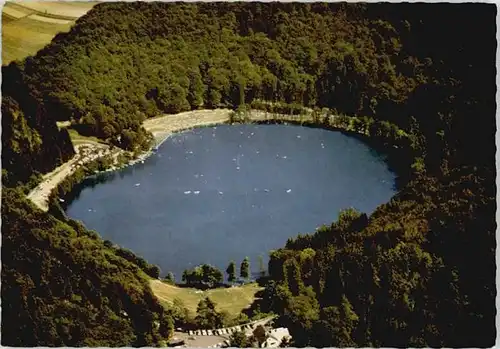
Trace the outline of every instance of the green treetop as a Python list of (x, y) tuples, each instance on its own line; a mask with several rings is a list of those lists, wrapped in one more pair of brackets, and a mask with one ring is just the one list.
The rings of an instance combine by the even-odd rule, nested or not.
[(247, 257), (245, 257), (241, 264), (240, 271), (240, 277), (244, 279), (248, 279), (250, 276), (250, 265), (249, 258)]
[(236, 279), (236, 266), (234, 261), (231, 261), (228, 266), (226, 270), (226, 272), (228, 275), (228, 281), (230, 282), (234, 282)]

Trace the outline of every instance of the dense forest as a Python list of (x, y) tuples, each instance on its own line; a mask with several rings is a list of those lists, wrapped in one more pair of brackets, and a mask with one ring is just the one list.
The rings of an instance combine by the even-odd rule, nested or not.
[(364, 214), (351, 210), (342, 212), (338, 221), (310, 235), (300, 236), (287, 242), (286, 247), (271, 254), (270, 269), (271, 280), (266, 289), (262, 310), (282, 314), (281, 322), (291, 330), (297, 346), (336, 347), (364, 346), (411, 347), (485, 347), (493, 345), (495, 340), (495, 298), (496, 294), (495, 273), (495, 199), (474, 172), (468, 168), (453, 172), (439, 181), (435, 178), (423, 178), (408, 185), (406, 189), (387, 204), (383, 205), (369, 218)]
[(495, 146), (496, 6), (485, 4), (237, 3), (99, 3), (66, 34), (60, 34), (34, 57), (2, 67), (2, 255), (3, 345), (155, 345), (171, 331), (171, 316), (158, 305), (145, 282), (145, 272), (156, 276), (157, 270), (127, 251), (118, 249), (73, 222), (38, 211), (27, 202), (22, 192), (36, 183), (38, 177), (75, 154), (66, 129), (59, 130), (55, 122), (69, 120), (80, 134), (95, 136), (129, 151), (146, 147), (150, 138), (141, 124), (148, 117), (200, 108), (237, 107), (277, 102), (385, 122), (410, 134), (413, 160), (407, 163), (419, 169), (404, 189), (370, 216), (349, 209), (341, 214), (338, 221), (311, 234), (290, 239), (284, 248), (272, 252), (264, 296), (254, 306), (279, 314), (279, 321), (290, 328), (296, 346), (492, 346), (495, 339), (495, 271), (496, 227)]
[(38, 103), (29, 93), (24, 86), (18, 84), (18, 75), (12, 75), (3, 68), (2, 73), (3, 82), (2, 87), (2, 106), (1, 110), (2, 120), (2, 185), (15, 186), (25, 184), (29, 187), (37, 183), (37, 179), (41, 173), (48, 172), (69, 159), (74, 155), (74, 150), (67, 130), (59, 130), (54, 119), (44, 109), (43, 104)]
[[(485, 91), (494, 81), (494, 66), (478, 64), (477, 60), (494, 61), (495, 50), (487, 50), (476, 40), (468, 39), (465, 51), (464, 37), (471, 38), (491, 29), (491, 21), (477, 21), (488, 8), (474, 7), (471, 15), (459, 5), (417, 5), (400, 5), (394, 15), (394, 8), (386, 5), (262, 3), (243, 4), (215, 3), (186, 4), (182, 3), (105, 3), (97, 6), (79, 21), (69, 34), (61, 34), (35, 56), (3, 68), (4, 79), (3, 93), (13, 101), (4, 105), (7, 115), (24, 115), (29, 127), (40, 133), (35, 120), (71, 120), (81, 133), (100, 137), (128, 149), (142, 146), (148, 139), (140, 123), (147, 117), (205, 107), (237, 106), (257, 100), (278, 101), (313, 107), (328, 107), (348, 115), (374, 116), (408, 130), (415, 118), (421, 126), (419, 131), (434, 150), (426, 161), (435, 168), (441, 165), (442, 152), (460, 151), (460, 156), (449, 156), (450, 160), (461, 163), (467, 157), (480, 158), (487, 164), (493, 153), (476, 152), (477, 142), (470, 142), (466, 136), (472, 126), (482, 133), (484, 123), (469, 123), (466, 115), (489, 112), (480, 109), (495, 102)], [(27, 173), (13, 160), (36, 151), (41, 141), (36, 133), (22, 131), (6, 137), (13, 143), (27, 143), (2, 156), (19, 173)], [(64, 136), (49, 128), (43, 132), (51, 137), (41, 149), (60, 148), (47, 150), (57, 159), (65, 160), (71, 153)], [(492, 132), (486, 132), (480, 142), (492, 142)], [(43, 166), (33, 164), (32, 169), (45, 171)], [(23, 127), (15, 122), (12, 128), (6, 123), (6, 129)], [(19, 142), (19, 133), (29, 142)], [(55, 161), (47, 159), (44, 166), (48, 166)]]
[[(81, 134), (94, 135), (128, 149), (143, 146), (148, 139), (140, 123), (147, 117), (199, 108), (232, 107), (258, 99), (334, 108), (347, 114), (378, 115), (404, 125), (410, 124), (405, 109), (417, 88), (428, 81), (429, 60), (420, 60), (401, 51), (401, 39), (390, 23), (364, 17), (365, 7), (361, 5), (329, 4), (301, 4), (157, 3), (137, 3), (101, 3), (78, 21), (69, 34), (59, 34), (53, 42), (35, 56), (2, 68), (6, 79), (2, 92), (13, 99), (12, 113), (19, 113), (15, 105), (38, 105), (40, 109), (23, 112), (27, 120), (52, 119), (73, 121), (75, 127)], [(29, 144), (23, 149), (14, 148), (14, 154), (4, 154), (6, 164), (13, 158), (17, 159), (24, 153), (39, 156)], [(67, 158), (52, 151), (55, 161)], [(70, 147), (60, 141), (64, 156)], [(12, 142), (18, 142), (18, 133), (11, 135)], [(47, 130), (54, 138), (57, 130)], [(54, 160), (47, 159), (44, 164), (53, 164)], [(45, 170), (34, 165), (33, 170)], [(12, 169), (24, 174), (13, 165)]]
[(70, 220), (62, 221), (38, 210), (17, 189), (3, 188), (2, 195), (2, 344), (12, 346), (153, 346), (168, 338), (173, 328), (173, 318), (158, 302), (148, 285), (148, 279), (141, 269), (141, 264), (124, 256), (124, 251), (107, 245), (96, 232), (88, 231), (80, 223)]

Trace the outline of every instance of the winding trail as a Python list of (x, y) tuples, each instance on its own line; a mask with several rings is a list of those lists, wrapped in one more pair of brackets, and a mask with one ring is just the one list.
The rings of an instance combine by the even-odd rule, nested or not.
[[(81, 165), (95, 159), (100, 156), (110, 153), (109, 146), (95, 142), (88, 142), (79, 144), (74, 146), (76, 154), (73, 158), (58, 167), (51, 172), (44, 175), (42, 182), (29, 193), (27, 197), (38, 207), (44, 211), (48, 211), (48, 199), (52, 190), (68, 176), (75, 172), (78, 165)], [(85, 155), (88, 153), (94, 153), (94, 155)]]

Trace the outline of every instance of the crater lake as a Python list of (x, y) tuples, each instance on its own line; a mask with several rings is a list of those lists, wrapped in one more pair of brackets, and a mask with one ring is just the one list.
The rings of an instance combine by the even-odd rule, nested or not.
[(287, 125), (258, 125), (248, 124), (200, 128), (176, 134), (167, 139), (154, 154), (141, 163), (114, 172), (100, 174), (87, 179), (75, 188), (66, 210), (69, 217), (82, 221), (89, 228), (98, 231), (102, 237), (130, 250), (161, 268), (161, 277), (172, 271), (178, 283), (184, 270), (203, 263), (211, 264), (224, 271), (232, 259), (238, 266), (244, 257), (249, 256), (252, 271), (257, 273), (259, 255), (267, 263), (269, 251), (284, 246), (287, 239), (301, 233), (313, 232), (323, 224), (329, 225), (337, 219), (340, 210), (351, 207), (368, 214), (395, 194), (395, 174), (389, 170), (383, 156), (358, 139), (338, 132), (321, 129)]

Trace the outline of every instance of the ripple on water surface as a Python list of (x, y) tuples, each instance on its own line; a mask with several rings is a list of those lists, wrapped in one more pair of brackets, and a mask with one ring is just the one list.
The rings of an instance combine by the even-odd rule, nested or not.
[(88, 228), (98, 231), (104, 238), (130, 249), (162, 268), (162, 275), (172, 270), (179, 280), (184, 269), (202, 263), (210, 263), (224, 270), (230, 260), (240, 261), (247, 255), (257, 270), (259, 254), (266, 257), (269, 250), (284, 246), (287, 239), (299, 233), (313, 232), (320, 224), (329, 224), (337, 218), (340, 208), (353, 207), (369, 214), (380, 204), (388, 201), (395, 192), (394, 185), (395, 175), (390, 172), (382, 157), (359, 140), (340, 133), (320, 129), (280, 125), (224, 126), (202, 128), (174, 135), (162, 144), (156, 153), (144, 162), (107, 176), (105, 180), (94, 186), (84, 186), (78, 197), (66, 208), (69, 216), (83, 221)]

